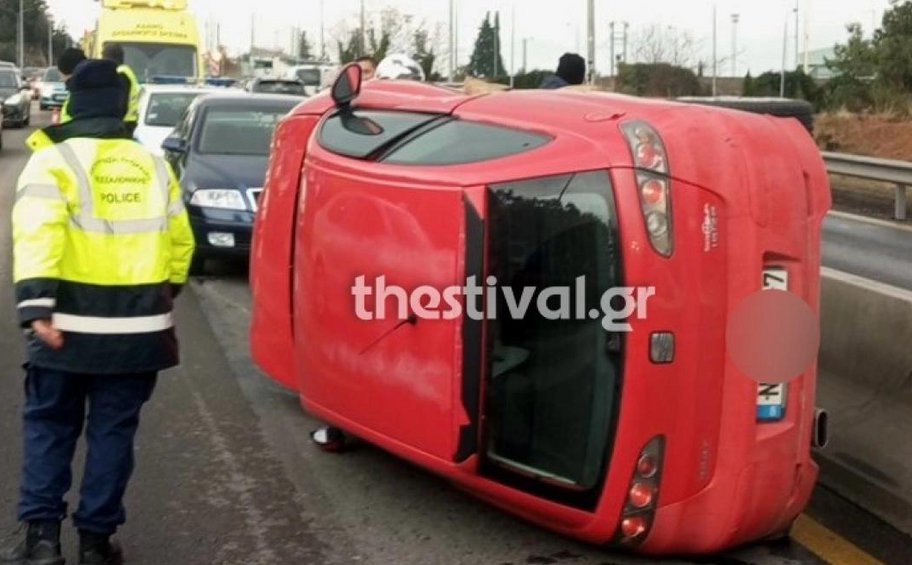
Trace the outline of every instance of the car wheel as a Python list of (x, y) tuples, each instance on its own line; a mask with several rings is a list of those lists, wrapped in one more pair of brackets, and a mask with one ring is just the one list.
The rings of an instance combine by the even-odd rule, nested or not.
[(23, 125), (26, 126), (30, 126), (30, 113), (29, 111), (26, 115), (26, 116), (23, 121)]
[(39, 103), (39, 106), (40, 110), (45, 111), (48, 109), (47, 105), (43, 104), (44, 103)]

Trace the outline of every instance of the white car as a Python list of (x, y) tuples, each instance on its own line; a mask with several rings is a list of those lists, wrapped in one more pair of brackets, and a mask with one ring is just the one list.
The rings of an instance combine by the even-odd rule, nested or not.
[(224, 88), (211, 88), (191, 87), (179, 85), (144, 85), (140, 97), (139, 115), (140, 119), (133, 137), (155, 154), (163, 155), (161, 144), (173, 130), (192, 101), (201, 95), (216, 92), (223, 92)]

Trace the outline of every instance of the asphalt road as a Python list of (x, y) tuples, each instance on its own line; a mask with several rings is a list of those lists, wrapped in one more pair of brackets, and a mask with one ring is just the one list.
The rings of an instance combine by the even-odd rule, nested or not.
[(888, 222), (866, 219), (846, 214), (832, 214), (825, 220), (824, 229), (823, 262), (825, 266), (895, 286), (912, 290), (912, 224), (901, 225)]
[[(162, 375), (157, 392), (144, 413), (137, 448), (137, 470), (127, 497), (128, 522), (119, 535), (130, 563), (149, 565), (250, 565), (363, 563), (388, 565), (461, 564), (634, 564), (651, 562), (581, 545), (512, 518), (468, 496), (440, 480), (368, 445), (344, 455), (327, 455), (312, 447), (306, 434), (318, 424), (301, 410), (296, 397), (274, 385), (253, 367), (246, 345), (251, 301), (244, 265), (220, 264), (211, 276), (196, 279), (180, 299), (177, 312), (183, 356), (182, 366)], [(29, 155), (22, 145), (26, 131), (6, 130), (0, 162), (0, 439), (0, 540), (9, 539), (16, 527), (15, 509), (20, 460), (19, 438), (22, 385), (22, 345), (14, 317), (9, 216), (15, 180)], [(801, 533), (800, 541), (751, 546), (724, 556), (701, 559), (699, 563), (789, 565), (843, 561), (853, 543), (884, 563), (908, 563), (912, 542), (869, 515), (820, 487), (808, 512), (814, 523), (829, 529)], [(67, 527), (65, 543), (69, 562), (75, 562), (75, 537)], [(46, 123), (46, 115), (35, 115), (34, 123)]]

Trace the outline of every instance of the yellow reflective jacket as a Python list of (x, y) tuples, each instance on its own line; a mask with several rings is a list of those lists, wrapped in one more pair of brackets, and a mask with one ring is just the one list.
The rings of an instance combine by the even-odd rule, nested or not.
[[(121, 138), (75, 137), (57, 140), (67, 128), (48, 128), (45, 139), (53, 141), (38, 148), (19, 177), (13, 214), (14, 262), (13, 268), (19, 321), (26, 328), (36, 319), (49, 319), (64, 335), (64, 348), (55, 352), (33, 337), (29, 341), (29, 360), (32, 364), (69, 372), (96, 374), (119, 374), (155, 371), (176, 365), (178, 360), (172, 316), (173, 295), (187, 279), (195, 244), (179, 185), (169, 165), (134, 141)], [(98, 135), (104, 123), (109, 124), (108, 136), (124, 131), (122, 121), (110, 118), (83, 125), (80, 119), (68, 124), (71, 134), (77, 126)]]
[(137, 78), (133, 70), (127, 65), (123, 64), (117, 68), (117, 72), (126, 77), (129, 83), (129, 90), (127, 102), (127, 110), (123, 121), (135, 123), (139, 121), (140, 86)]

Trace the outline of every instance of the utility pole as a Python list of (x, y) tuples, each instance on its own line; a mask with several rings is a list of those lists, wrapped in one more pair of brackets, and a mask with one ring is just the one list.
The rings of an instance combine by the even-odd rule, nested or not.
[(48, 66), (54, 66), (53, 53), (53, 33), (54, 29), (52, 16), (48, 15)]
[(366, 27), (365, 8), (365, 1), (361, 0), (360, 7), (360, 27), (359, 56), (364, 56), (366, 53), (366, 32), (365, 25)]
[(325, 62), (327, 57), (326, 56), (325, 31), (325, 21), (324, 4), (324, 0), (320, 0), (320, 43), (321, 55), (320, 59)]
[(616, 40), (615, 31), (615, 22), (611, 21), (609, 24), (610, 46), (610, 76), (613, 78), (615, 75), (615, 38)]
[(588, 18), (587, 25), (587, 36), (588, 58), (587, 70), (588, 74), (588, 83), (593, 85), (595, 77), (595, 15), (594, 0), (588, 0), (587, 7)]
[(528, 73), (527, 60), (527, 48), (528, 38), (524, 36), (523, 41), (522, 69), (524, 73)]
[(717, 96), (718, 58), (717, 43), (718, 45), (717, 30), (717, 6), (715, 3), (713, 6), (712, 43), (712, 95), (713, 97)]
[(782, 64), (780, 82), (780, 98), (785, 98), (787, 53), (788, 39), (788, 28), (789, 20), (787, 17), (784, 25), (782, 59)]
[(510, 60), (510, 88), (514, 88), (515, 76), (515, 7), (515, 3), (512, 7), (511, 18), (511, 37)]
[(732, 42), (731, 46), (732, 68), (732, 77), (737, 77), (737, 27), (740, 17), (737, 13), (731, 14), (732, 28)]
[(454, 0), (449, 0), (449, 22), (448, 45), (449, 60), (448, 65), (448, 82), (453, 84), (455, 77), (455, 68), (454, 45)]
[(499, 44), (500, 42), (499, 30), (500, 32), (499, 11), (495, 11), (494, 37), (493, 46), (493, 76), (495, 79), (498, 75)]
[(795, 65), (796, 69), (800, 63), (799, 29), (800, 30), (799, 23), (800, 25), (800, 0), (796, 0), (796, 5), (794, 9), (795, 25), (794, 35)]
[(250, 42), (250, 53), (249, 58), (252, 65), (253, 59), (253, 54), (255, 46), (255, 13), (251, 15), (251, 19)]
[(628, 38), (629, 22), (624, 21), (623, 24), (624, 27), (623, 32), (623, 57), (622, 61), (626, 64), (628, 60)]
[(21, 70), (25, 65), (25, 54), (24, 31), (24, 0), (19, 0), (19, 10), (18, 33), (18, 65)]
[(809, 74), (810, 61), (809, 56), (810, 32), (810, 20), (811, 2), (810, 0), (806, 0), (804, 7), (805, 14), (804, 15), (804, 53), (803, 70), (805, 74)]

